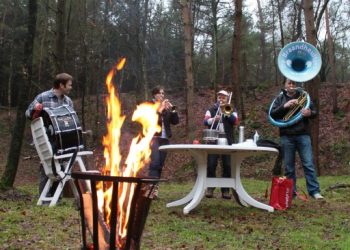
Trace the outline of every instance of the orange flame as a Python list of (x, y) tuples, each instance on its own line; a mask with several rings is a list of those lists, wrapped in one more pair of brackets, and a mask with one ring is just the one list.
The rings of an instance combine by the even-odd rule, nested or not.
[[(160, 104), (143, 103), (138, 105), (132, 116), (132, 121), (136, 121), (142, 125), (142, 132), (132, 140), (128, 155), (123, 166), (121, 166), (121, 155), (119, 147), (121, 132), (121, 128), (125, 118), (121, 113), (121, 104), (118, 98), (114, 87), (112, 81), (117, 71), (122, 70), (127, 59), (122, 58), (114, 68), (109, 73), (106, 79), (106, 83), (109, 95), (106, 99), (107, 107), (107, 135), (103, 137), (105, 164), (102, 174), (109, 174), (113, 176), (135, 177), (137, 174), (150, 160), (151, 150), (150, 146), (153, 135), (162, 130), (158, 124), (158, 117), (157, 110)], [(126, 224), (127, 226), (130, 210), (130, 206), (134, 192), (134, 185), (127, 183), (120, 183), (118, 197), (118, 219), (119, 223), (118, 228), (119, 244), (126, 235)], [(98, 206), (100, 211), (106, 213), (106, 223), (109, 224), (110, 218), (110, 206), (112, 194), (111, 186), (104, 191), (102, 186), (98, 191)]]

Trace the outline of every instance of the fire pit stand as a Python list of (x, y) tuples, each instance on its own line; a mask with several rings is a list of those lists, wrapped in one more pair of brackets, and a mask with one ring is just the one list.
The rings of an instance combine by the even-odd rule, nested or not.
[[(80, 201), (80, 209), (82, 232), (82, 249), (115, 249), (119, 250), (130, 249), (136, 250), (140, 249), (140, 240), (149, 210), (152, 199), (154, 199), (154, 192), (160, 179), (153, 179), (133, 177), (110, 176), (97, 174), (80, 173), (71, 173), (78, 190)], [(118, 229), (121, 225), (117, 215), (121, 213), (118, 208), (118, 190), (123, 183), (133, 184), (134, 188), (126, 229), (126, 236), (118, 240)], [(109, 223), (106, 222), (106, 215), (98, 209), (98, 197), (97, 193), (102, 186), (104, 190), (112, 188), (112, 194), (109, 208), (111, 212), (110, 215)], [(88, 233), (91, 239), (88, 239)]]

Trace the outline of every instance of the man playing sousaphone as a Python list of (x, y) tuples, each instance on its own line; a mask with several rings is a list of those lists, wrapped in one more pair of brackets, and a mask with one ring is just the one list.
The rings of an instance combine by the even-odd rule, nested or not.
[[(312, 146), (311, 144), (309, 119), (316, 117), (317, 112), (312, 102), (310, 100), (308, 107), (298, 107), (300, 101), (302, 100), (301, 95), (305, 95), (304, 91), (300, 88), (296, 88), (296, 83), (288, 78), (285, 82), (285, 89), (276, 97), (271, 106), (270, 113), (271, 118), (276, 120), (285, 121), (287, 125), (285, 126), (279, 126), (280, 140), (285, 167), (285, 175), (289, 178), (293, 179), (294, 185), (293, 192), (293, 196), (296, 196), (296, 183), (295, 160), (295, 153), (298, 152), (303, 166), (307, 189), (310, 196), (316, 199), (323, 199), (323, 197), (320, 193), (320, 186), (317, 177), (313, 161)], [(288, 124), (288, 120), (294, 117), (296, 112), (300, 112), (301, 118), (292, 123)]]
[[(207, 127), (215, 130), (218, 129), (220, 134), (221, 132), (227, 140), (227, 144), (230, 145), (234, 143), (234, 126), (238, 124), (238, 117), (237, 112), (233, 112), (233, 108), (227, 108), (232, 110), (226, 110), (227, 105), (230, 101), (230, 95), (226, 90), (222, 90), (217, 93), (217, 102), (210, 108), (206, 111), (204, 119), (204, 123)], [(216, 170), (219, 158), (221, 157), (223, 170), (222, 175), (224, 177), (231, 178), (231, 161), (229, 155), (215, 155), (209, 153), (207, 163), (207, 177), (216, 177)], [(222, 198), (227, 199), (231, 198), (228, 188), (221, 188)], [(206, 198), (212, 198), (213, 194), (214, 188), (208, 188), (206, 192)]]

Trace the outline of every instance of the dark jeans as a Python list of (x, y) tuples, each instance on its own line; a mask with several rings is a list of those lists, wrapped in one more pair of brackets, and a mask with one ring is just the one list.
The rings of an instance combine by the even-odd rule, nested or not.
[(155, 136), (152, 140), (151, 145), (151, 149), (152, 151), (151, 156), (151, 160), (149, 168), (149, 176), (154, 177), (160, 178), (161, 177), (161, 173), (163, 168), (167, 153), (165, 151), (161, 151), (160, 152), (159, 147), (165, 145), (169, 145), (169, 140), (164, 138), (156, 137)]
[(294, 182), (294, 193), (296, 190), (296, 184), (295, 161), (295, 155), (298, 151), (302, 164), (306, 181), (306, 184), (309, 195), (313, 195), (320, 192), (320, 187), (317, 178), (316, 172), (313, 161), (313, 156), (312, 151), (311, 140), (309, 135), (296, 135), (294, 136), (281, 136), (281, 144), (285, 166), (285, 174), (288, 178), (292, 178)]
[[(222, 177), (225, 177), (230, 178), (231, 176), (231, 165), (230, 156), (228, 155), (216, 155), (210, 154), (208, 155), (207, 168), (207, 177), (216, 177), (216, 170), (218, 163), (219, 157), (221, 157), (223, 170)], [(229, 190), (229, 188), (221, 188), (221, 191), (224, 192), (228, 192)]]

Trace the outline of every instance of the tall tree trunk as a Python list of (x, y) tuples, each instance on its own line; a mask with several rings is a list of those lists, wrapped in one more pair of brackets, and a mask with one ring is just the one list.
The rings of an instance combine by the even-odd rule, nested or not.
[(87, 22), (87, 10), (86, 1), (84, 0), (80, 2), (81, 9), (82, 11), (80, 21), (81, 29), (80, 27), (81, 54), (83, 62), (82, 70), (80, 79), (81, 97), (81, 111), (82, 123), (82, 127), (85, 131), (86, 127), (85, 124), (85, 106), (86, 99), (85, 101), (87, 91), (86, 89), (88, 85), (87, 82), (87, 77), (88, 71), (87, 73), (88, 61), (88, 51), (86, 42), (86, 35), (87, 31), (88, 31), (86, 26)]
[(193, 116), (194, 112), (193, 101), (194, 83), (193, 82), (192, 49), (192, 34), (193, 25), (191, 12), (192, 0), (180, 0), (181, 8), (182, 12), (182, 16), (184, 27), (184, 41), (185, 57), (186, 79), (186, 113), (187, 111), (186, 118), (186, 129), (188, 140), (191, 141), (194, 139), (194, 135), (195, 127)]
[(41, 82), (42, 68), (45, 68), (45, 64), (43, 67), (43, 65), (45, 62), (45, 60), (43, 60), (44, 51), (48, 48), (44, 46), (47, 41), (47, 37), (49, 21), (48, 12), (49, 14), (49, 0), (46, 0), (45, 5), (44, 3), (45, 9), (45, 20), (43, 26), (44, 27), (39, 27), (39, 29), (43, 30), (42, 36), (41, 38), (39, 47), (40, 47), (39, 53), (38, 74), (38, 86), (41, 86)]
[(273, 66), (275, 74), (275, 84), (277, 87), (279, 83), (278, 70), (276, 66), (277, 58), (276, 44), (275, 31), (276, 27), (275, 26), (276, 19), (275, 21), (275, 11), (274, 4), (275, 0), (271, 0), (270, 5), (271, 3), (272, 9), (272, 37), (273, 55)]
[[(314, 14), (313, 7), (313, 0), (304, 0), (304, 10), (305, 26), (307, 42), (315, 46), (317, 45), (317, 34), (315, 28)], [(311, 135), (312, 139), (314, 160), (318, 170), (318, 174), (321, 175), (321, 170), (319, 164), (319, 116), (312, 120), (311, 131)], [(307, 84), (307, 89), (310, 95), (317, 110), (319, 111), (319, 92), (320, 80), (319, 76), (317, 76)]]
[(245, 113), (242, 109), (243, 105), (242, 104), (243, 100), (241, 91), (239, 70), (240, 60), (241, 34), (242, 12), (242, 0), (234, 0), (235, 9), (234, 20), (234, 28), (232, 44), (232, 55), (231, 59), (232, 73), (232, 83), (233, 95), (232, 97), (233, 103), (235, 107), (240, 113)]
[(212, 36), (213, 44), (212, 51), (214, 56), (212, 70), (213, 68), (212, 79), (212, 86), (215, 92), (215, 94), (218, 90), (218, 69), (219, 65), (218, 60), (218, 29), (217, 18), (218, 4), (220, 0), (211, 0), (212, 20)]
[(23, 138), (25, 128), (26, 120), (24, 113), (26, 109), (28, 102), (28, 95), (32, 79), (33, 64), (32, 60), (33, 56), (34, 44), (34, 40), (36, 33), (37, 7), (37, 0), (29, 0), (28, 9), (28, 31), (25, 44), (24, 51), (24, 57), (25, 59), (23, 67), (24, 80), (22, 85), (19, 91), (17, 111), (15, 125), (13, 130), (7, 162), (5, 166), (5, 170), (1, 178), (0, 185), (1, 188), (9, 188), (13, 187), (18, 167), (19, 158), (20, 158), (21, 149)]
[(58, 0), (57, 2), (56, 23), (56, 35), (55, 62), (55, 67), (56, 73), (60, 73), (65, 71), (65, 44), (66, 40), (65, 25), (65, 5), (66, 1), (64, 0)]
[[(103, 91), (103, 85), (104, 87), (103, 81), (99, 80), (98, 79), (97, 85), (97, 89), (95, 99), (96, 97), (96, 109), (94, 123), (95, 127), (94, 125), (93, 141), (96, 142), (96, 147), (100, 147), (100, 132), (101, 128), (100, 119), (100, 110), (102, 106), (100, 102), (100, 98)], [(103, 44), (107, 44), (108, 42), (106, 38), (106, 31), (108, 24), (108, 13), (110, 9), (110, 2), (109, 0), (105, 0), (104, 3), (103, 18), (103, 22), (101, 39), (101, 43)], [(106, 49), (104, 49), (100, 51), (99, 59), (101, 67), (99, 67), (99, 75), (103, 75), (104, 71), (107, 67), (106, 66), (107, 62), (106, 62), (105, 58), (107, 58), (107, 54)]]
[(297, 32), (295, 34), (294, 38), (293, 36), (293, 41), (298, 39), (301, 38), (302, 38), (302, 22), (301, 18), (302, 14), (302, 3), (298, 4), (300, 3), (295, 3), (296, 7), (295, 10), (296, 8), (297, 14), (297, 28), (296, 26)]
[(12, 126), (11, 110), (12, 102), (12, 89), (11, 87), (13, 83), (13, 59), (14, 55), (13, 47), (13, 43), (11, 44), (10, 59), (10, 66), (9, 70), (8, 85), (8, 93), (7, 97), (8, 101), (8, 123), (10, 130)]
[(141, 74), (143, 86), (144, 92), (144, 99), (147, 100), (149, 99), (149, 88), (148, 83), (147, 68), (146, 59), (147, 61), (146, 54), (146, 43), (148, 16), (149, 0), (145, 0), (144, 5), (144, 12), (143, 19), (141, 23), (142, 27), (141, 26), (142, 32), (141, 30), (142, 38), (140, 39), (141, 53), (141, 68), (142, 76)]
[[(254, 94), (254, 98), (256, 97), (255, 92), (255, 90), (254, 85), (253, 87), (251, 83), (245, 86), (244, 90), (244, 92), (242, 87), (241, 90), (242, 88), (241, 98), (242, 102), (241, 103), (241, 109), (240, 120), (245, 121), (246, 117), (245, 110), (244, 101), (244, 97), (248, 96), (247, 95), (248, 90), (250, 87)], [(241, 64), (243, 67), (242, 73), (242, 77), (241, 82), (243, 82), (247, 83), (248, 69), (247, 57), (245, 51), (242, 56), (242, 64)]]
[(283, 49), (284, 45), (284, 38), (283, 25), (282, 14), (282, 10), (280, 0), (277, 0), (277, 11), (278, 15), (279, 25), (281, 40), (281, 46)]
[(261, 60), (260, 61), (260, 65), (258, 75), (258, 82), (261, 83), (265, 82), (267, 80), (266, 77), (267, 72), (266, 71), (267, 62), (266, 43), (265, 39), (266, 35), (266, 32), (264, 20), (265, 20), (263, 14), (261, 6), (260, 0), (257, 0), (258, 11), (259, 17), (260, 39), (260, 56)]
[(332, 110), (333, 114), (337, 113), (338, 111), (337, 93), (336, 84), (336, 73), (335, 62), (334, 51), (332, 35), (330, 29), (329, 23), (329, 19), (328, 6), (325, 11), (325, 17), (326, 29), (327, 39), (329, 63), (331, 73), (330, 76), (330, 81), (332, 86), (332, 90), (331, 92), (333, 104), (332, 106)]

